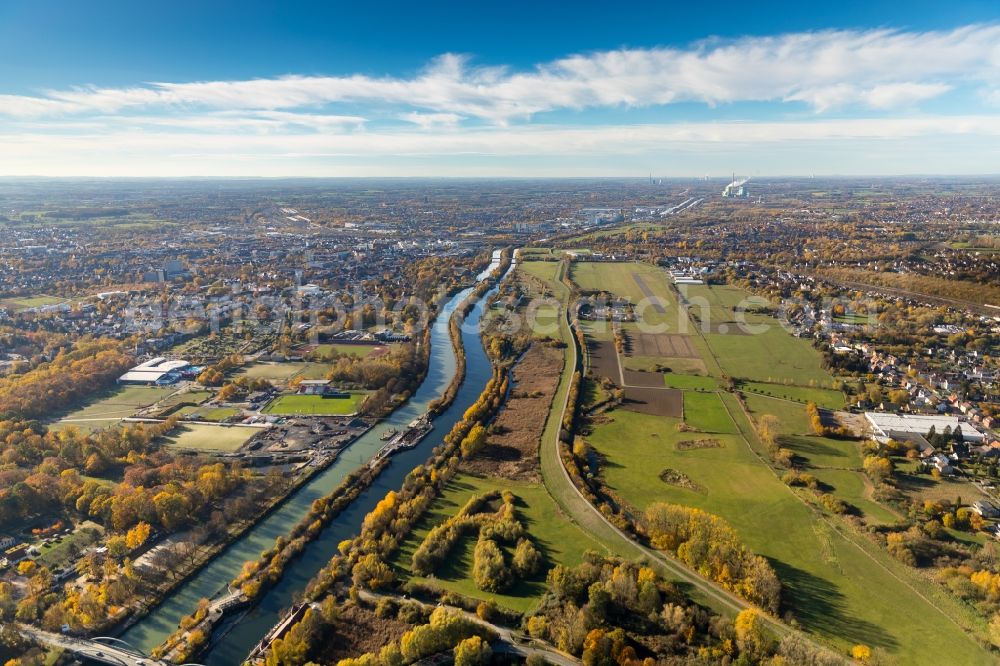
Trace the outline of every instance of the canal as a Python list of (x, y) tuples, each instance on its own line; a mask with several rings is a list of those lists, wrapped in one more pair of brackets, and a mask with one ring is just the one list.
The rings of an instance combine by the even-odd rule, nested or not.
[[(366, 462), (382, 445), (381, 435), (391, 428), (401, 430), (415, 418), (425, 413), (429, 404), (444, 392), (456, 373), (456, 358), (449, 334), (449, 318), (471, 291), (467, 289), (450, 298), (432, 325), (430, 362), (426, 377), (411, 399), (381, 423), (350, 445), (333, 464), (298, 490), (278, 509), (252, 528), (121, 637), (130, 644), (148, 653), (171, 633), (186, 614), (192, 612), (201, 598), (211, 598), (224, 592), (245, 561), (255, 559), (300, 520), (314, 501), (336, 488), (346, 475)], [(340, 541), (358, 533), (364, 517), (389, 490), (398, 489), (407, 473), (425, 460), (479, 395), (491, 375), (491, 366), (480, 341), (479, 327), (484, 305), (492, 290), (470, 311), (461, 330), (466, 359), (466, 375), (451, 406), (434, 420), (434, 430), (416, 448), (394, 454), (391, 463), (369, 487), (287, 567), (283, 576), (249, 611), (227, 618), (215, 631), (221, 637), (199, 661), (209, 666), (226, 666), (240, 664), (260, 638), (275, 624), (310, 580), (333, 556)], [(499, 253), (494, 253), (493, 264), (478, 277), (484, 280), (500, 263)]]

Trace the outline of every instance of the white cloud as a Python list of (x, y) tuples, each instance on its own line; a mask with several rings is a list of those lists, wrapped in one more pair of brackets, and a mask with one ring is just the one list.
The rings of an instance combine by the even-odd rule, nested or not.
[(400, 115), (400, 119), (417, 125), (424, 129), (443, 128), (453, 128), (457, 127), (463, 117), (453, 113), (431, 113), (411, 112)]
[[(949, 142), (966, 148), (961, 168), (983, 168), (1000, 160), (1000, 115), (922, 116), (913, 112), (926, 100), (973, 91), (988, 114), (990, 104), (1000, 106), (1000, 25), (975, 25), (949, 31), (923, 32), (888, 30), (814, 32), (700, 42), (685, 48), (644, 48), (577, 54), (525, 69), (474, 66), (466, 56), (441, 55), (412, 77), (298, 76), (249, 80), (147, 83), (115, 89), (84, 86), (29, 95), (0, 94), (0, 174), (183, 175), (329, 175), (330, 164), (380, 164), (384, 173), (395, 173), (421, 159), (469, 175), (457, 164), (468, 159), (559, 163), (582, 172), (592, 164), (596, 173), (611, 160), (641, 159), (649, 163), (665, 155), (683, 156), (686, 166), (712, 156), (752, 155), (754, 160), (795, 152), (797, 160), (833, 153), (863, 169), (884, 153), (866, 153), (866, 146), (885, 148), (884, 156), (907, 154), (906, 171), (919, 167), (922, 147), (926, 172), (947, 166), (939, 152), (959, 156)], [(592, 127), (559, 125), (556, 115), (531, 123), (536, 114), (569, 109), (653, 107), (696, 101), (712, 106), (746, 101), (775, 102), (769, 122), (682, 122), (630, 126), (627, 112)], [(823, 112), (848, 108), (852, 117), (872, 110), (879, 118), (824, 119)], [(805, 108), (816, 112), (805, 120), (782, 120), (780, 114)], [(522, 167), (511, 175), (541, 174)], [(424, 167), (413, 174), (444, 173)]]
[(902, 82), (877, 85), (866, 89), (845, 83), (823, 87), (802, 89), (786, 97), (785, 101), (801, 101), (807, 103), (819, 112), (854, 105), (859, 105), (875, 109), (885, 110), (910, 106), (922, 101), (939, 96), (951, 90), (951, 86), (943, 83), (928, 83)]
[(342, 103), (401, 106), (431, 115), (472, 117), (503, 124), (549, 110), (615, 106), (647, 106), (689, 101), (717, 104), (744, 101), (802, 101), (818, 111), (853, 105), (884, 109), (910, 105), (941, 94), (958, 84), (991, 87), (1000, 83), (1000, 25), (974, 25), (948, 31), (919, 32), (888, 30), (806, 32), (766, 37), (747, 37), (731, 41), (709, 40), (684, 48), (629, 49), (573, 55), (520, 72), (503, 67), (474, 67), (465, 57), (450, 54), (434, 59), (424, 71), (411, 78), (362, 76), (287, 76), (282, 78), (184, 83), (160, 82), (121, 88), (84, 87), (33, 95), (0, 95), (0, 113), (15, 117), (56, 116), (74, 113), (118, 113), (132, 109), (288, 110)]
[[(286, 133), (306, 130), (320, 132), (339, 132), (362, 129), (367, 119), (359, 116), (272, 111), (222, 111), (197, 114), (190, 113), (173, 115), (117, 115), (95, 116), (89, 123), (90, 128), (97, 131), (111, 131), (125, 129), (146, 130), (150, 129), (161, 130), (171, 129), (185, 131), (226, 132), (236, 135), (246, 133)], [(44, 123), (35, 122), (29, 125), (35, 129), (47, 127)], [(67, 124), (60, 122), (58, 126), (62, 128)], [(28, 126), (26, 122), (19, 126)]]

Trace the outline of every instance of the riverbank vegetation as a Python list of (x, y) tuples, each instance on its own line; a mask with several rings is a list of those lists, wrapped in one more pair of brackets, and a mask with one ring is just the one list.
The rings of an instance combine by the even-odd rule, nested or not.
[[(252, 603), (280, 579), (286, 568), (305, 548), (314, 539), (364, 490), (370, 485), (390, 462), (388, 458), (382, 458), (372, 466), (365, 466), (351, 473), (329, 494), (314, 501), (305, 516), (286, 534), (277, 538), (273, 546), (262, 553), (258, 559), (245, 562), (238, 576), (229, 582), (228, 589), (240, 591), (241, 603)], [(202, 599), (194, 612), (181, 620), (178, 629), (154, 650), (151, 656), (158, 657), (169, 655), (173, 662), (186, 662), (193, 659), (210, 638), (212, 628), (207, 611), (210, 600)]]

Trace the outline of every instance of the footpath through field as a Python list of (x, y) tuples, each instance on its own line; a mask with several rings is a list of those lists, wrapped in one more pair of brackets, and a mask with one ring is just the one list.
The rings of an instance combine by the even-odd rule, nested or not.
[[(559, 456), (559, 429), (568, 405), (569, 388), (579, 361), (576, 346), (568, 318), (570, 290), (561, 280), (566, 270), (564, 261), (556, 276), (549, 283), (561, 304), (559, 320), (560, 337), (566, 344), (566, 360), (540, 446), (540, 462), (544, 484), (553, 499), (574, 522), (589, 532), (611, 552), (623, 557), (645, 559), (660, 570), (661, 575), (680, 583), (682, 588), (694, 601), (731, 618), (751, 605), (661, 553), (644, 547), (612, 524), (587, 500), (573, 483)], [(790, 628), (762, 613), (774, 630), (781, 635), (791, 632)]]

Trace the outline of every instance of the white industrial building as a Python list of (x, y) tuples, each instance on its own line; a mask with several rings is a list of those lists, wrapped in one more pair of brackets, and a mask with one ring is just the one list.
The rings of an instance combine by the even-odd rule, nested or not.
[(933, 428), (939, 435), (947, 429), (953, 431), (960, 426), (964, 441), (968, 442), (981, 443), (985, 437), (972, 424), (953, 416), (917, 415), (871, 412), (866, 412), (865, 417), (873, 430), (873, 438), (877, 441), (884, 443), (890, 439), (901, 439), (905, 435), (916, 435), (925, 436)]
[(118, 378), (118, 384), (145, 385), (160, 385), (173, 383), (181, 377), (181, 372), (190, 366), (189, 361), (177, 360), (171, 360), (161, 357), (156, 357), (131, 369)]

